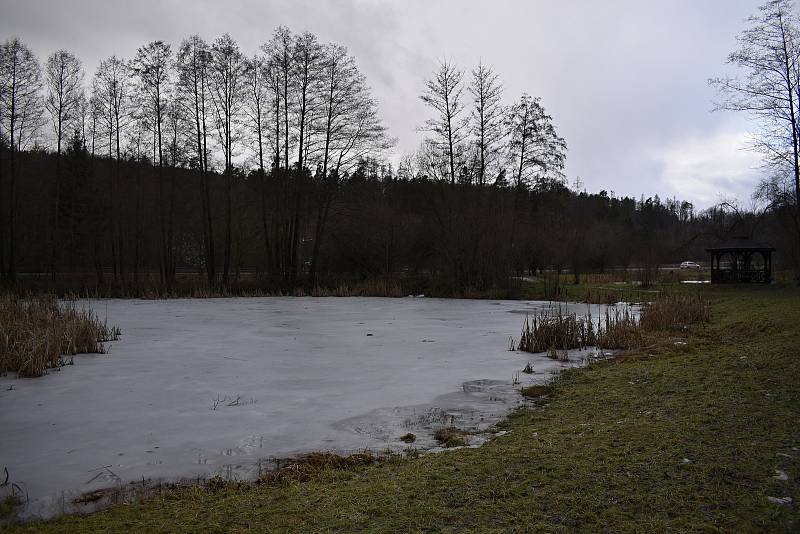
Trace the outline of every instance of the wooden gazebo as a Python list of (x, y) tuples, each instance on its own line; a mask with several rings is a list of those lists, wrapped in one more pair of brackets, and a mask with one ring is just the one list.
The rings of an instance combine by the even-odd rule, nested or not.
[(772, 260), (771, 255), (775, 248), (767, 244), (754, 241), (744, 237), (739, 237), (728, 240), (717, 245), (706, 249), (711, 255), (711, 283), (770, 283), (772, 279)]

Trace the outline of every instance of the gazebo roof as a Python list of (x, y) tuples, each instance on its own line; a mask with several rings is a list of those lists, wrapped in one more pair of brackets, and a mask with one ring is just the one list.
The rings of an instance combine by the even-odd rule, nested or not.
[(729, 239), (718, 244), (707, 248), (706, 252), (722, 252), (745, 251), (771, 252), (777, 250), (772, 246), (763, 242), (755, 241), (746, 237), (734, 237), (736, 238)]

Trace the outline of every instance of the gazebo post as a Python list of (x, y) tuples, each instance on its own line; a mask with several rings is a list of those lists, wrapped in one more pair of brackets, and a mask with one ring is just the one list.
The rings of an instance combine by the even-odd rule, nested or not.
[(770, 283), (772, 278), (771, 275), (771, 251), (767, 251), (765, 255), (765, 267), (764, 265), (765, 273), (765, 283)]

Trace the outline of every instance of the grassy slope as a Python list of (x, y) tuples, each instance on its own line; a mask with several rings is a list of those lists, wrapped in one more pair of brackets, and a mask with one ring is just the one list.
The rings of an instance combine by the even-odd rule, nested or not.
[[(504, 423), (512, 432), (476, 449), (392, 461), (351, 472), (329, 470), (310, 482), (265, 486), (230, 487), (216, 491), (199, 489), (163, 494), (142, 505), (119, 507), (83, 518), (69, 516), (50, 523), (19, 527), (19, 531), (78, 532), (127, 531), (133, 532), (368, 531), (563, 531), (585, 530), (634, 531), (696, 530), (707, 531), (797, 531), (800, 527), (800, 327), (800, 291), (793, 288), (726, 288), (713, 290), (713, 324), (694, 333), (686, 352), (634, 357), (567, 374), (538, 409), (519, 412)], [(768, 503), (767, 496), (791, 496), (795, 502), (790, 508)], [(775, 468), (787, 472), (790, 481), (775, 480)]]

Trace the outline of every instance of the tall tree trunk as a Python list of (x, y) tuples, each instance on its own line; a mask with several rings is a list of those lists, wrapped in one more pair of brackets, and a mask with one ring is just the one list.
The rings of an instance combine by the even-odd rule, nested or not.
[[(14, 129), (15, 125), (12, 125), (11, 134), (11, 144), (9, 190), (8, 198), (9, 204), (9, 216), (8, 220), (9, 236), (9, 241), (8, 264), (6, 271), (6, 279), (13, 284), (16, 280), (15, 249), (15, 205), (16, 201), (15, 194), (15, 185), (17, 169), (16, 159), (17, 151), (14, 138)], [(12, 103), (12, 115), (15, 113)]]
[(328, 110), (325, 129), (326, 135), (323, 156), (322, 181), (322, 194), (321, 205), (318, 212), (312, 256), (310, 268), (310, 277), (313, 283), (316, 284), (317, 270), (318, 261), (325, 224), (327, 217), (332, 195), (328, 196), (328, 190), (327, 186), (328, 182), (328, 165), (333, 115), (333, 105), (335, 65), (331, 66), (331, 81), (328, 94)]
[(4, 281), (6, 277), (5, 248), (6, 248), (5, 235), (6, 220), (5, 219), (5, 212), (6, 212), (3, 200), (4, 196), (4, 182), (3, 178), (4, 174), (3, 145), (4, 144), (0, 143), (0, 282)]
[(156, 89), (156, 135), (158, 163), (158, 210), (160, 237), (160, 257), (159, 261), (160, 265), (161, 281), (163, 284), (170, 285), (167, 245), (166, 226), (166, 212), (164, 196), (163, 148), (162, 129), (162, 121), (160, 105), (160, 93), (158, 87)]
[[(288, 172), (289, 168), (289, 122), (288, 99), (288, 70), (285, 70), (283, 79), (284, 85), (283, 97), (284, 103), (284, 167)], [(288, 61), (286, 59), (284, 53), (284, 61)]]
[[(118, 113), (116, 117), (115, 143), (116, 147), (115, 172), (115, 177), (118, 189), (121, 185), (121, 155), (120, 132), (120, 118)], [(117, 224), (118, 250), (119, 266), (120, 280), (125, 283), (124, 250), (124, 240), (119, 218), (116, 218)], [(112, 210), (116, 209), (112, 205)]]
[(56, 163), (55, 180), (53, 194), (53, 218), (50, 230), (50, 266), (51, 281), (55, 282), (56, 278), (56, 267), (57, 249), (59, 229), (60, 207), (61, 160), (62, 154), (61, 155), (62, 142), (61, 121), (59, 120), (57, 131), (57, 144)]
[(265, 264), (267, 273), (270, 269), (270, 244), (268, 226), (267, 207), (266, 196), (267, 198), (266, 187), (266, 180), (264, 164), (263, 143), (263, 139), (261, 127), (261, 116), (259, 107), (257, 124), (258, 134), (259, 171), (260, 185), (261, 214), (265, 254)]
[(225, 146), (225, 243), (223, 273), (223, 285), (227, 287), (229, 280), (231, 258), (232, 240), (232, 193), (231, 195), (232, 183), (231, 138), (231, 133), (230, 113), (227, 113), (224, 138)]
[(170, 189), (169, 194), (169, 203), (167, 233), (167, 245), (168, 283), (174, 287), (176, 274), (176, 266), (174, 242), (174, 220), (175, 198), (175, 192), (177, 177), (177, 168), (176, 164), (177, 152), (177, 140), (173, 141), (173, 155), (171, 173)]
[(142, 238), (142, 211), (143, 197), (144, 193), (143, 180), (141, 169), (141, 158), (137, 152), (136, 178), (137, 188), (135, 210), (135, 234), (134, 255), (133, 276), (134, 286), (138, 288), (141, 263), (141, 253), (140, 253)]
[(116, 182), (112, 166), (113, 152), (113, 117), (111, 120), (112, 125), (109, 134), (108, 155), (109, 159), (110, 187), (109, 210), (109, 220), (110, 238), (112, 259), (113, 277), (116, 282), (118, 279), (118, 262), (116, 236)]

